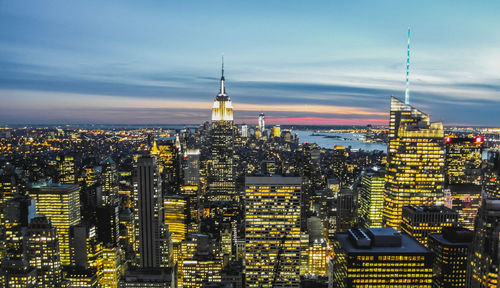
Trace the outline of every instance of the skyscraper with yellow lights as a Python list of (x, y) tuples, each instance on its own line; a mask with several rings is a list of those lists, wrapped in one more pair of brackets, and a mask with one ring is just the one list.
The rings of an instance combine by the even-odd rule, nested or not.
[(482, 148), (484, 140), (483, 136), (474, 136), (470, 135), (466, 137), (455, 137), (455, 135), (450, 135), (445, 138), (446, 150), (446, 163), (445, 167), (446, 177), (446, 185), (461, 184), (472, 184), (481, 185), (481, 180)]
[(212, 118), (211, 137), (212, 143), (210, 152), (211, 156), (211, 160), (208, 172), (208, 189), (207, 200), (211, 202), (222, 201), (235, 201), (236, 199), (233, 156), (234, 152), (233, 148), (234, 144), (233, 113), (233, 109), (231, 99), (226, 93), (225, 87), (224, 68), (222, 68), (222, 74), (220, 82), (220, 91), (215, 99), (212, 110)]
[(51, 287), (56, 288), (60, 287), (62, 279), (62, 274), (60, 257), (59, 252), (59, 242), (55, 227), (51, 224), (50, 219), (44, 216), (36, 216), (31, 222), (27, 230), (26, 244), (27, 248), (27, 255), (31, 267), (36, 267), (37, 271), (38, 284), (42, 287), (50, 288)]
[(246, 287), (299, 287), (300, 279), (300, 256), (301, 242), (300, 227), (301, 219), (300, 204), (302, 185), (302, 179), (298, 177), (245, 177), (245, 267)]
[(169, 227), (167, 228), (171, 234), (172, 243), (178, 243), (185, 239), (187, 231), (186, 219), (187, 209), (187, 203), (186, 198), (178, 195), (167, 195), (164, 200), (164, 224)]
[(361, 177), (360, 198), (360, 205), (358, 213), (361, 223), (365, 228), (372, 227), (383, 227), (382, 215), (383, 209), (385, 190), (385, 171), (381, 171), (379, 167), (374, 167), (364, 172)]
[(58, 183), (75, 184), (76, 182), (76, 169), (75, 160), (74, 156), (70, 155), (58, 155), (56, 158), (58, 177)]
[(70, 228), (80, 223), (80, 190), (79, 186), (70, 184), (54, 184), (50, 183), (44, 185), (31, 187), (30, 196), (34, 198), (36, 202), (36, 208), (37, 214), (41, 214), (46, 216), (51, 219), (52, 225), (56, 227), (60, 246), (61, 265), (66, 266), (71, 264)]
[(400, 230), (403, 206), (414, 205), (420, 206), (425, 205), (441, 205), (443, 198), (444, 174), (444, 130), (441, 122), (430, 122), (429, 116), (394, 97), (391, 97), (391, 104), (388, 153), (388, 164), (386, 176), (386, 193), (384, 201), (384, 210), (383, 217), (386, 224)]
[(413, 237), (422, 244), (428, 247), (428, 235), (432, 233), (441, 233), (442, 229), (448, 227), (454, 227), (458, 225), (458, 220), (459, 216), (458, 213), (444, 206), (426, 206), (422, 207), (410, 206), (405, 206), (403, 209), (401, 228), (402, 231)]

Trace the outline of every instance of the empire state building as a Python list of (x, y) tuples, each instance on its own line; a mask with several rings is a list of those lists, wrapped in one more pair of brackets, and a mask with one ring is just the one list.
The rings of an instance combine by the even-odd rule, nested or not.
[(212, 123), (211, 136), (212, 144), (210, 153), (211, 155), (211, 162), (209, 166), (207, 199), (210, 203), (224, 201), (235, 201), (236, 192), (235, 191), (234, 168), (233, 158), (234, 150), (233, 110), (231, 100), (227, 94), (225, 88), (224, 67), (222, 63), (222, 75), (220, 81), (220, 90), (215, 99), (212, 110)]

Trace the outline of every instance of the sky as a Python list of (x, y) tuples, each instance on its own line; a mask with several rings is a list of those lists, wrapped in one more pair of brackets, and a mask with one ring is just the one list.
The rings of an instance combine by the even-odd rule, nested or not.
[(269, 123), (286, 124), (362, 125), (387, 123), (390, 95), (404, 99), (407, 28), (411, 27), (411, 60), (410, 73), (411, 105), (431, 115), (431, 121), (441, 121), (446, 125), (499, 126), (500, 94), (500, 17), (500, 1), (369, 1), (274, 1), (188, 1), (131, 1), (0, 0), (0, 124), (198, 124), (210, 119), (210, 110), (219, 88), (221, 55), (224, 55), (227, 93), (232, 98), (236, 123), (256, 123), (259, 112), (264, 112)]

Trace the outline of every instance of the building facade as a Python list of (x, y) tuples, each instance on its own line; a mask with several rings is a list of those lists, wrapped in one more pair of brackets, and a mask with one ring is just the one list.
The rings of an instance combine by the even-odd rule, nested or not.
[(298, 177), (245, 177), (245, 267), (246, 287), (299, 287), (300, 277), (300, 251), (301, 247), (300, 228), (301, 219), (300, 204), (302, 179)]
[(386, 176), (386, 195), (384, 201), (384, 211), (383, 215), (385, 224), (400, 230), (403, 207), (410, 205), (440, 205), (443, 200), (444, 176), (444, 130), (441, 122), (431, 122), (428, 115), (402, 102), (395, 97), (391, 97), (388, 155), (387, 158), (388, 164)]

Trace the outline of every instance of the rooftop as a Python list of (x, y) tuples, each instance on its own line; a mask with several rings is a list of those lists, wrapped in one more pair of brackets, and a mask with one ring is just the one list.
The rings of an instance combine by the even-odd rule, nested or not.
[(370, 228), (362, 232), (369, 238), (367, 239), (371, 242), (369, 246), (363, 245), (358, 247), (355, 241), (349, 238), (348, 233), (337, 233), (337, 238), (341, 246), (346, 253), (369, 254), (385, 254), (389, 255), (410, 254), (421, 254), (430, 253), (430, 251), (416, 240), (408, 235), (399, 233), (394, 228)]

